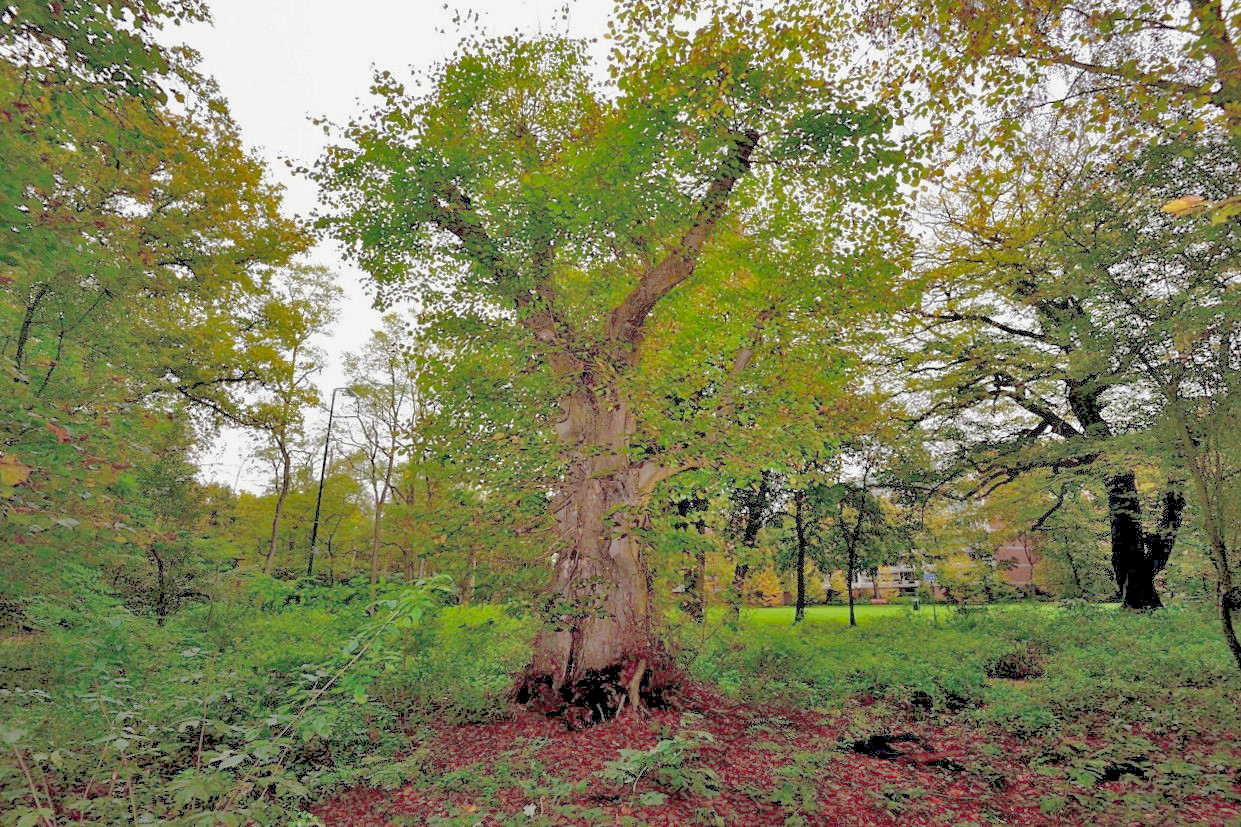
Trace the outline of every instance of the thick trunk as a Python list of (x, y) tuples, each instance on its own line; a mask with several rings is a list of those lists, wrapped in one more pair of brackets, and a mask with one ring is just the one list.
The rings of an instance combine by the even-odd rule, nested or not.
[(1161, 607), (1161, 602), (1154, 586), (1154, 572), (1146, 558), (1141, 521), (1141, 505), (1134, 474), (1130, 472), (1111, 476), (1106, 480), (1109, 514), (1111, 526), (1112, 566), (1123, 606), (1134, 609), (1148, 609)]
[(1122, 603), (1127, 609), (1146, 610), (1163, 606), (1155, 585), (1155, 576), (1167, 565), (1181, 522), (1184, 498), (1178, 486), (1171, 483), (1162, 496), (1162, 506), (1157, 529), (1146, 533), (1141, 522), (1142, 510), (1134, 474), (1130, 472), (1111, 476), (1106, 481), (1111, 528), (1112, 564)]
[[(1143, 511), (1134, 472), (1111, 474), (1104, 481), (1108, 496), (1109, 518), (1111, 525), (1112, 567), (1122, 603), (1126, 608), (1143, 610), (1159, 608), (1162, 604), (1155, 586), (1155, 576), (1166, 564), (1179, 529), (1184, 500), (1178, 486), (1170, 482), (1162, 498), (1162, 510), (1157, 531), (1147, 534), (1142, 525)], [(1070, 407), (1083, 429), (1083, 435), (1090, 440), (1103, 440), (1112, 437), (1111, 428), (1103, 417), (1097, 388), (1088, 383), (1069, 382), (1067, 396)]]
[(648, 463), (631, 464), (626, 450), (635, 420), (613, 393), (600, 397), (588, 392), (575, 394), (562, 402), (566, 417), (556, 426), (561, 442), (574, 446), (571, 465), (551, 505), (559, 541), (552, 582), (547, 596), (545, 625), (536, 638), (531, 668), (515, 694), (519, 701), (537, 701), (547, 712), (564, 711), (574, 725), (598, 721), (617, 713), (627, 700), (657, 699), (668, 672), (665, 658), (653, 634), (646, 568), (637, 535), (658, 469)]

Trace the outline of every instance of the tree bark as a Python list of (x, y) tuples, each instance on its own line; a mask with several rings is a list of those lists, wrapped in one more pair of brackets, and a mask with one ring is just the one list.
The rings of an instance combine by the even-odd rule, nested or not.
[(855, 602), (853, 586), (854, 582), (854, 575), (856, 564), (856, 552), (851, 543), (848, 553), (846, 581), (848, 594), (849, 616), (849, 624), (852, 628), (857, 625), (855, 613)]
[(731, 606), (732, 612), (735, 618), (739, 618), (741, 609), (744, 604), (744, 594), (745, 586), (748, 576), (749, 564), (739, 563), (734, 566), (734, 573), (730, 588), (731, 590)]
[(373, 611), (377, 601), (377, 594), (382, 518), (385, 505), (384, 497), (380, 496), (376, 501), (372, 530), (370, 564), (370, 607), (369, 611)]
[(552, 586), (546, 598), (547, 619), (535, 641), (531, 670), (516, 692), (519, 702), (537, 700), (548, 711), (574, 707), (596, 723), (616, 712), (640, 663), (639, 692), (643, 697), (659, 696), (666, 658), (653, 635), (645, 562), (636, 535), (654, 484), (667, 474), (649, 462), (631, 464), (627, 448), (636, 423), (632, 414), (613, 387), (599, 395), (588, 389), (562, 400), (563, 419), (555, 426), (561, 443), (573, 446), (568, 471), (551, 504), (559, 542), (555, 558)]
[(1161, 497), (1162, 507), (1156, 531), (1146, 533), (1141, 522), (1141, 506), (1134, 473), (1128, 472), (1108, 477), (1106, 482), (1111, 530), (1113, 571), (1124, 607), (1137, 610), (1161, 608), (1162, 603), (1154, 582), (1156, 575), (1167, 565), (1181, 522), (1185, 498), (1176, 484), (1170, 484)]
[(795, 505), (796, 551), (796, 603), (794, 623), (799, 623), (804, 619), (805, 609), (805, 557), (806, 543), (804, 529), (804, 516), (803, 512), (805, 495), (803, 490), (798, 490), (794, 496)]
[[(597, 722), (618, 713), (627, 698), (635, 707), (639, 699), (657, 703), (676, 672), (653, 634), (647, 570), (635, 532), (647, 522), (646, 510), (655, 484), (685, 468), (662, 466), (650, 459), (634, 464), (628, 448), (637, 424), (618, 381), (637, 366), (648, 316), (665, 296), (692, 275), (704, 244), (724, 212), (738, 179), (747, 173), (760, 133), (746, 130), (733, 134), (730, 149), (684, 230), (663, 259), (643, 271), (626, 297), (607, 314), (603, 327), (603, 348), (587, 356), (572, 347), (570, 328), (554, 309), (555, 288), (549, 266), (555, 249), (550, 239), (535, 261), (536, 290), (515, 293), (517, 309), (529, 313), (523, 321), (537, 341), (548, 347), (547, 362), (552, 374), (571, 389), (561, 400), (562, 415), (555, 428), (568, 468), (551, 504), (558, 541), (551, 584), (546, 594), (546, 622), (534, 642), (531, 666), (514, 693), (519, 703), (537, 700), (546, 712), (565, 712), (571, 726)], [(517, 269), (508, 261), (472, 211), (470, 199), (449, 188), (438, 221), (441, 228), (457, 236), (468, 255), (499, 284), (518, 285)]]
[(266, 574), (270, 574), (273, 566), (277, 548), (279, 528), (284, 506), (289, 492), (291, 472), (291, 454), (282, 444), (279, 449), (282, 457), (282, 472), (279, 491), (274, 510), (268, 550), (262, 570)]

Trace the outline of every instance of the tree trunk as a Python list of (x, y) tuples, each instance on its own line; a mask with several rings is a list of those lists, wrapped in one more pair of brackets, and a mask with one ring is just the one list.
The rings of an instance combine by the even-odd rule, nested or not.
[(157, 543), (152, 543), (149, 551), (156, 563), (157, 569), (157, 626), (165, 625), (168, 613), (168, 585), (164, 560), (157, 550)]
[[(1108, 495), (1108, 507), (1111, 526), (1112, 566), (1122, 603), (1126, 608), (1144, 610), (1159, 608), (1162, 604), (1154, 583), (1155, 576), (1166, 564), (1180, 526), (1184, 499), (1177, 485), (1170, 482), (1162, 498), (1162, 510), (1157, 530), (1149, 535), (1144, 532), (1142, 523), (1143, 511), (1133, 471), (1106, 476), (1104, 482)], [(1111, 428), (1102, 415), (1098, 389), (1093, 383), (1068, 382), (1066, 396), (1072, 411), (1083, 429), (1083, 436), (1091, 440), (1106, 440), (1112, 436)]]
[(460, 598), (460, 605), (469, 607), (471, 604), (476, 584), (476, 576), (477, 556), (475, 547), (471, 547), (468, 555), (467, 566), (467, 574)]
[(852, 627), (857, 625), (855, 613), (854, 580), (856, 568), (856, 552), (855, 543), (850, 542), (847, 554), (847, 562), (846, 581), (848, 597), (849, 613), (849, 625)]
[(805, 607), (805, 554), (806, 544), (804, 530), (803, 508), (805, 495), (803, 491), (799, 490), (794, 494), (795, 506), (795, 522), (797, 547), (795, 564), (796, 568), (796, 603), (794, 623), (799, 623), (804, 619)]
[(1178, 486), (1170, 483), (1162, 497), (1162, 507), (1157, 528), (1152, 532), (1145, 532), (1141, 522), (1142, 510), (1134, 473), (1128, 472), (1109, 477), (1106, 482), (1111, 530), (1113, 571), (1124, 607), (1137, 610), (1158, 609), (1163, 605), (1155, 586), (1155, 577), (1166, 565), (1180, 527), (1184, 498)]
[[(1234, 613), (1241, 610), (1241, 587), (1232, 586), (1230, 569), (1225, 566), (1220, 577), (1218, 600), (1222, 629), (1228, 646), (1236, 662), (1239, 669), (1241, 669), (1241, 646), (1235, 628)], [(1216, 551), (1217, 556), (1226, 561), (1227, 557), (1225, 549), (1221, 548)]]
[[(681, 602), (685, 612), (694, 622), (701, 624), (705, 618), (706, 600), (705, 585), (706, 551), (704, 544), (700, 541), (691, 544), (683, 580), (684, 598)], [(690, 515), (707, 507), (707, 501), (696, 496), (692, 496), (676, 502), (677, 513), (682, 522), (678, 529), (689, 532), (692, 527), (701, 536), (707, 531), (702, 519), (691, 520)]]
[[(743, 498), (744, 507), (741, 546), (745, 549), (751, 549), (755, 547), (759, 533), (765, 521), (771, 489), (768, 471), (760, 474), (760, 483), (757, 491), (744, 493)], [(735, 565), (732, 586), (733, 616), (739, 618), (741, 609), (745, 601), (745, 586), (749, 569), (749, 563), (739, 563)]]
[(734, 573), (731, 585), (731, 606), (734, 617), (739, 618), (741, 609), (744, 603), (744, 592), (749, 570), (749, 564), (736, 564), (734, 568)]
[(373, 611), (377, 601), (377, 590), (382, 518), (385, 503), (382, 496), (376, 500), (374, 519), (372, 530), (370, 566), (370, 611)]
[(554, 560), (553, 581), (546, 600), (547, 616), (535, 641), (532, 665), (515, 693), (519, 702), (536, 701), (546, 713), (565, 712), (574, 726), (611, 718), (630, 696), (657, 700), (669, 675), (667, 660), (653, 635), (645, 562), (634, 531), (642, 525), (653, 484), (664, 475), (652, 463), (631, 464), (626, 451), (636, 421), (614, 391), (598, 396), (588, 388), (561, 401), (565, 416), (556, 426), (561, 443), (573, 446), (569, 468), (551, 504), (559, 544)]
[(706, 562), (707, 554), (705, 546), (700, 544), (696, 550), (694, 557), (694, 587), (695, 595), (693, 616), (698, 623), (704, 623), (707, 605), (706, 576)]
[(291, 453), (281, 445), (280, 450), (282, 457), (282, 474), (277, 501), (275, 505), (271, 529), (268, 551), (262, 570), (266, 574), (270, 574), (273, 566), (277, 548), (279, 528), (284, 506), (289, 492), (291, 472)]

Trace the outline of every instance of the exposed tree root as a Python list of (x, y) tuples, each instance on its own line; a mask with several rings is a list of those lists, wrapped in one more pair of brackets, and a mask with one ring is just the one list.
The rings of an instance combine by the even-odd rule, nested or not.
[(512, 700), (547, 716), (563, 718), (570, 729), (581, 729), (618, 717), (628, 706), (636, 715), (648, 708), (659, 709), (675, 706), (674, 694), (684, 681), (669, 659), (665, 656), (653, 659), (654, 665), (644, 657), (631, 662), (614, 664), (602, 670), (588, 670), (575, 680), (557, 686), (552, 675), (526, 673), (520, 677), (512, 692)]

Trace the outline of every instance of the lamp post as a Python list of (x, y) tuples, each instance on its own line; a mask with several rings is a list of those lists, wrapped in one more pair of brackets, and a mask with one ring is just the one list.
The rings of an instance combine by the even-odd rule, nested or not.
[(320, 519), (321, 506), (324, 488), (330, 445), (331, 432), (334, 416), (334, 408), (336, 395), (340, 390), (350, 394), (348, 387), (337, 387), (332, 390), (322, 463), (321, 472), (315, 508), (307, 567), (307, 577), (312, 576), (314, 560), (317, 552), (317, 537)]

